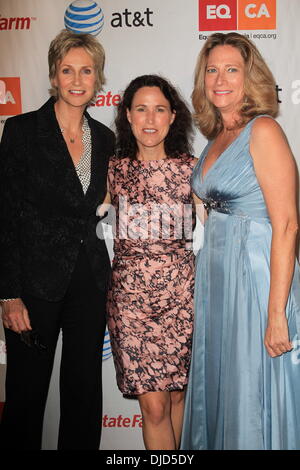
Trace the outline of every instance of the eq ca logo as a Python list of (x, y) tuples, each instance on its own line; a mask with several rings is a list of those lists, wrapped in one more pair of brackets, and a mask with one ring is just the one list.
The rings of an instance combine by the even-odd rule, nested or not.
[(64, 21), (65, 27), (73, 32), (78, 33), (86, 33), (97, 36), (101, 31), (104, 25), (104, 15), (101, 9), (97, 3), (91, 0), (76, 0), (70, 4), (65, 12)]
[(21, 95), (20, 82), (20, 77), (0, 77), (0, 115), (5, 116), (10, 116), (20, 114), (22, 113)]
[(276, 29), (276, 0), (259, 0), (251, 2), (250, 0), (199, 0), (199, 31), (214, 31), (237, 30), (263, 30)]

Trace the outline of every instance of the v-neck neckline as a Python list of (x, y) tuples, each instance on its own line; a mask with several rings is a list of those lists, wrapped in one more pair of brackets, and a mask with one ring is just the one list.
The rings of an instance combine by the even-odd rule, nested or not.
[(209, 172), (215, 167), (218, 162), (222, 157), (232, 146), (239, 138), (243, 133), (248, 126), (248, 124), (253, 120), (250, 120), (244, 127), (235, 139), (222, 151), (206, 172), (204, 176), (203, 173), (203, 165), (208, 153), (210, 148), (214, 141), (213, 140), (208, 143), (208, 147), (205, 154), (202, 159), (201, 163), (200, 180), (203, 184), (206, 179)]

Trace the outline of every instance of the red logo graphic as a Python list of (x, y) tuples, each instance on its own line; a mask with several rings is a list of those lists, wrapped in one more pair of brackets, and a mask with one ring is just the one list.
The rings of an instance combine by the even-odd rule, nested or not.
[(109, 91), (105, 94), (99, 94), (91, 105), (92, 106), (100, 107), (109, 106), (107, 107), (114, 106), (118, 106), (121, 100), (121, 98), (120, 94), (114, 94), (113, 95), (111, 91)]
[(104, 428), (116, 428), (114, 427), (123, 428), (121, 427), (127, 428), (131, 428), (142, 427), (142, 417), (140, 414), (136, 414), (131, 417), (124, 417), (121, 415), (116, 416), (118, 417), (109, 417), (106, 413), (103, 417), (102, 423)]
[(30, 29), (31, 23), (32, 18), (28, 17), (18, 17), (2, 18), (0, 14), (0, 31), (3, 30), (19, 30)]
[(226, 0), (226, 2), (223, 0), (199, 0), (199, 31), (212, 31), (229, 30), (233, 30), (237, 29), (237, 0)]
[(276, 0), (258, 0), (254, 3), (249, 0), (199, 0), (199, 31), (215, 31), (238, 30), (276, 29)]
[(20, 77), (0, 77), (0, 115), (5, 116), (11, 116), (23, 113), (22, 112), (21, 92), (20, 83)]

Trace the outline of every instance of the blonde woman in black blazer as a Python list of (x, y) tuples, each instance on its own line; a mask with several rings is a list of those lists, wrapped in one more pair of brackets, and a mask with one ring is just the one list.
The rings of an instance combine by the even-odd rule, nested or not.
[(96, 236), (97, 215), (95, 210), (105, 197), (108, 160), (114, 150), (114, 135), (107, 127), (91, 118), (85, 108), (103, 84), (104, 50), (93, 36), (76, 34), (64, 30), (52, 41), (49, 51), (49, 67), (52, 97), (38, 110), (8, 119), (5, 125), (0, 148), (0, 294), (7, 349), (6, 399), (1, 426), (1, 447), (7, 449), (40, 449), (44, 412), (59, 331), (63, 332), (60, 384), (60, 400), (61, 410), (58, 449), (98, 449), (100, 441), (102, 406), (101, 377), (101, 355), (105, 325), (106, 290), (110, 271), (110, 263), (104, 240)]

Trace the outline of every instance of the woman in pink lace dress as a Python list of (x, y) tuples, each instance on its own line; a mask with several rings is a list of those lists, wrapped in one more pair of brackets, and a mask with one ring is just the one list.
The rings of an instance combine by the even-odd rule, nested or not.
[(147, 449), (177, 449), (180, 441), (185, 387), (187, 383), (191, 349), (193, 310), (194, 258), (191, 244), (194, 216), (190, 177), (196, 161), (190, 154), (191, 115), (174, 87), (159, 76), (147, 75), (134, 79), (125, 91), (116, 121), (118, 154), (110, 160), (108, 182), (110, 198), (116, 217), (112, 281), (108, 301), (108, 322), (119, 390), (124, 394), (137, 396), (143, 417), (143, 437)]

